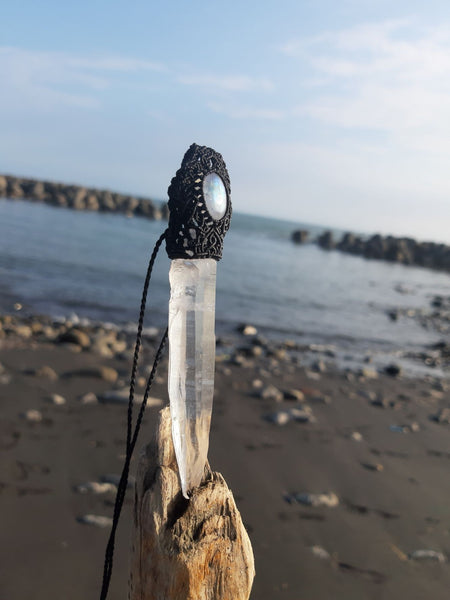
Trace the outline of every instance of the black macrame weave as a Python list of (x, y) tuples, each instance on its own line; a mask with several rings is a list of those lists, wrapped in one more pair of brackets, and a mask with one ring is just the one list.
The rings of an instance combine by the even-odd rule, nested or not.
[[(170, 215), (166, 241), (166, 249), (170, 259), (184, 259), (213, 258), (220, 261), (222, 254), (224, 237), (229, 228), (232, 209), (230, 195), (230, 180), (224, 160), (219, 153), (208, 147), (192, 144), (184, 156), (181, 166), (172, 180), (168, 190)], [(227, 195), (227, 205), (224, 217), (215, 221), (208, 212), (203, 194), (203, 180), (209, 173), (216, 173), (223, 181)]]

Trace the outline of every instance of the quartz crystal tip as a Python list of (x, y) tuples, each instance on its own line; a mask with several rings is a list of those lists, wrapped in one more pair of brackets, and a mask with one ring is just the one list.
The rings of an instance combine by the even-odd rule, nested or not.
[(177, 259), (172, 261), (169, 275), (171, 290), (169, 305), (169, 367), (168, 386), (172, 424), (172, 435), (183, 494), (187, 499), (191, 490), (199, 485), (202, 479), (207, 458), (214, 387), (215, 349), (215, 295), (217, 262), (213, 259), (199, 259), (189, 260)]

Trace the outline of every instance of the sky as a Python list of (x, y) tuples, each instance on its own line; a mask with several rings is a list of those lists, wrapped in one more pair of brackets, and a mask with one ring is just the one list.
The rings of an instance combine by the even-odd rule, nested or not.
[(0, 172), (93, 186), (165, 200), (168, 185), (191, 142), (213, 147), (223, 155), (231, 176), (233, 206), (236, 211), (364, 232), (378, 231), (450, 243), (450, 3), (446, 0), (348, 0), (208, 1), (198, 0), (132, 1), (96, 0), (72, 2), (25, 0), (3, 3), (0, 33)]

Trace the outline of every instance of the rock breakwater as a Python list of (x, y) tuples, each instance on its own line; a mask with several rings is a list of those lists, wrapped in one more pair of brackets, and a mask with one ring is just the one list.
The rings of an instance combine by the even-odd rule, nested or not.
[(157, 204), (150, 199), (117, 193), (111, 191), (61, 183), (24, 178), (8, 175), (0, 175), (0, 196), (12, 199), (20, 199), (73, 209), (125, 214), (129, 216), (139, 216), (153, 220), (168, 219), (169, 212), (166, 204)]
[[(364, 237), (348, 232), (343, 235), (340, 240), (336, 240), (331, 231), (325, 231), (314, 240), (323, 250), (335, 250), (364, 257), (368, 259), (375, 259), (441, 270), (450, 271), (450, 246), (442, 243), (416, 241), (412, 238), (388, 236), (383, 236), (379, 234), (375, 234), (369, 237)], [(297, 243), (302, 243), (306, 240), (306, 236), (300, 236), (303, 231), (292, 233), (292, 240)]]

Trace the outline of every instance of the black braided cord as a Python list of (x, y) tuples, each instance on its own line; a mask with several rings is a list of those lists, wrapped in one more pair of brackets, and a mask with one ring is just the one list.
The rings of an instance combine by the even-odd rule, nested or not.
[(130, 379), (130, 390), (127, 414), (127, 425), (126, 454), (122, 474), (118, 485), (114, 508), (112, 528), (106, 549), (101, 593), (100, 600), (106, 600), (112, 572), (115, 538), (117, 528), (128, 484), (128, 478), (131, 459), (137, 440), (149, 394), (168, 335), (168, 329), (165, 330), (155, 357), (151, 372), (148, 379), (133, 433), (132, 427), (133, 407), (135, 384), (139, 355), (142, 341), (142, 335), (148, 289), (155, 260), (159, 249), (167, 234), (166, 229), (157, 241), (154, 248), (149, 262), (142, 295), (132, 368)]

